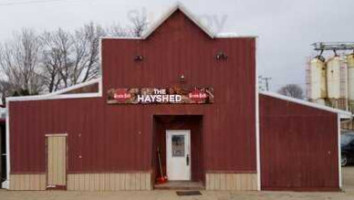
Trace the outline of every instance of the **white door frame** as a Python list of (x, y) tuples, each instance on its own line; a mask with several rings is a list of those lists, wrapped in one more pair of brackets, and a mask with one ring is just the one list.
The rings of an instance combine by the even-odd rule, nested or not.
[[(191, 179), (191, 131), (189, 130), (166, 130), (166, 166), (167, 176), (169, 180), (174, 181), (182, 180), (185, 181), (190, 181)], [(183, 156), (179, 157), (180, 156), (172, 156), (172, 136), (175, 135), (183, 135), (184, 137), (184, 152)]]

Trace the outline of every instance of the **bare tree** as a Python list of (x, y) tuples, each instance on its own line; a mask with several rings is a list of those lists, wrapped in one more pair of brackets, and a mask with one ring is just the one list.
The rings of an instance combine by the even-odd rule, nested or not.
[(147, 19), (146, 15), (143, 15), (141, 16), (132, 17), (131, 19), (131, 22), (133, 25), (131, 32), (134, 37), (141, 37), (143, 33), (146, 29), (148, 25)]
[(99, 25), (92, 23), (86, 24), (82, 27), (71, 32), (64, 30), (60, 28), (54, 31), (47, 31), (37, 35), (33, 30), (25, 29), (12, 40), (0, 45), (0, 68), (3, 75), (0, 79), (0, 93), (2, 97), (14, 95), (20, 95), (35, 94), (55, 91), (73, 85), (90, 80), (99, 76), (101, 64), (99, 60), (100, 49), (99, 48), (100, 38), (108, 34), (112, 36), (131, 36), (140, 37), (147, 26), (146, 16), (131, 18), (132, 28), (123, 28), (117, 24), (105, 29)]
[(14, 39), (5, 43), (1, 45), (0, 50), (0, 63), (1, 71), (3, 75), (2, 81), (8, 82), (12, 86), (14, 91), (18, 90), (17, 91), (21, 90), (26, 91), (30, 94), (37, 94), (42, 91), (42, 83), (40, 79), (39, 71), (36, 67), (39, 62), (39, 54), (41, 47), (40, 41), (34, 31), (29, 29), (23, 29), (21, 32), (16, 34)]
[(299, 86), (295, 84), (289, 84), (284, 86), (278, 90), (278, 93), (286, 96), (293, 97), (298, 99), (302, 99), (304, 98), (304, 94), (303, 89)]
[(14, 90), (15, 87), (12, 85), (13, 84), (7, 81), (2, 81), (4, 80), (0, 81), (0, 85), (1, 99), (3, 104), (5, 103), (5, 99), (8, 95), (9, 96), (13, 95), (15, 91)]
[(71, 85), (70, 82), (70, 76), (72, 72), (72, 68), (73, 62), (70, 56), (73, 50), (73, 39), (71, 34), (59, 28), (56, 32), (52, 33), (52, 37), (51, 45), (52, 43), (51, 51), (52, 49), (54, 55), (57, 56), (58, 72), (60, 76), (60, 78), (63, 83), (63, 87), (67, 87)]
[(72, 46), (71, 37), (68, 33), (64, 32), (61, 28), (54, 32), (44, 32), (41, 37), (42, 42), (43, 46), (41, 65), (42, 73), (42, 77), (46, 86), (48, 91), (51, 92), (56, 90), (60, 88), (60, 85), (63, 80), (64, 86), (68, 86), (68, 80), (67, 76), (70, 66), (69, 68), (70, 63), (69, 58), (70, 50)]
[(73, 85), (90, 80), (98, 76), (100, 68), (99, 57), (99, 42), (101, 37), (105, 36), (105, 31), (101, 26), (90, 23), (77, 30), (72, 34), (61, 29), (54, 32), (47, 32), (43, 33), (42, 38), (44, 46), (42, 56), (42, 75), (48, 90), (50, 92)]
[(117, 37), (121, 37), (128, 36), (130, 35), (129, 31), (118, 24), (116, 23), (110, 26), (111, 27), (106, 28), (106, 34), (110, 36)]
[(71, 84), (75, 84), (87, 81), (97, 77), (99, 73), (100, 69), (99, 54), (100, 49), (99, 48), (100, 38), (106, 35), (106, 31), (100, 26), (92, 23), (86, 25), (80, 29), (75, 32), (74, 39), (73, 44), (74, 42), (73, 62), (74, 64), (71, 75)]

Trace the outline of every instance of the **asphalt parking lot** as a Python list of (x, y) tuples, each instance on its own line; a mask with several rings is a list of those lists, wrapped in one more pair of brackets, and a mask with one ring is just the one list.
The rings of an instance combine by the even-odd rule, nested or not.
[(0, 190), (0, 200), (78, 200), (94, 200), (98, 199), (111, 200), (151, 200), (174, 199), (179, 199), (208, 200), (214, 199), (223, 200), (268, 200), (272, 199), (283, 200), (296, 200), (300, 199), (313, 200), (354, 200), (354, 166), (342, 168), (343, 186), (343, 192), (270, 192), (266, 191), (258, 192), (236, 192), (220, 191), (216, 192), (212, 191), (202, 191), (202, 196), (193, 196), (181, 197), (177, 196), (175, 191), (167, 191), (159, 190), (140, 192), (128, 191), (130, 192), (81, 192), (59, 191), (44, 191), (40, 192), (20, 191), (12, 191)]

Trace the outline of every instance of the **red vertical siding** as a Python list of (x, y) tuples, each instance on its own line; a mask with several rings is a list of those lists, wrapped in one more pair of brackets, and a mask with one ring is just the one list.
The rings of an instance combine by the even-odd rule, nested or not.
[[(203, 128), (204, 144), (209, 148), (205, 152), (207, 170), (214, 170), (255, 171), (256, 162), (255, 157), (255, 43), (254, 38), (236, 38), (212, 39), (197, 27), (180, 12), (176, 12), (148, 38), (142, 41), (109, 39), (103, 40), (103, 73), (104, 91), (116, 87), (167, 87), (179, 84), (179, 75), (184, 74), (186, 78), (186, 85), (193, 86), (208, 86), (214, 88), (216, 97), (214, 105), (162, 105), (134, 106), (131, 111), (141, 113), (144, 109), (147, 118), (140, 121), (147, 124), (143, 126), (151, 126), (151, 121), (147, 119), (156, 113), (161, 114), (199, 114), (204, 115), (203, 122)], [(218, 51), (223, 51), (229, 56), (227, 61), (216, 61), (215, 56)], [(134, 62), (133, 57), (138, 54), (144, 55), (144, 62)], [(118, 113), (125, 107), (112, 106)]]
[[(202, 31), (179, 11), (177, 11), (168, 19), (151, 35), (145, 40), (119, 39), (103, 39), (102, 44), (103, 82), (103, 98), (97, 98), (16, 102), (10, 102), (11, 160), (12, 173), (36, 171), (44, 171), (44, 135), (50, 133), (68, 133), (69, 163), (69, 173), (82, 172), (116, 171), (129, 170), (152, 170), (152, 161), (155, 152), (152, 152), (153, 138), (153, 115), (203, 115), (203, 125), (202, 130), (204, 166), (206, 171), (256, 171), (255, 142), (255, 38), (234, 38), (212, 39)], [(215, 91), (215, 103), (206, 105), (106, 105), (106, 91), (111, 88), (128, 87), (166, 87), (180, 84), (178, 80), (181, 73), (186, 76), (186, 86), (213, 87)], [(216, 61), (215, 56), (218, 51), (223, 51), (228, 55), (228, 59), (224, 61)], [(135, 62), (134, 58), (138, 53), (144, 56), (143, 62)]]
[(261, 183), (262, 189), (269, 190), (324, 190), (335, 190), (339, 189), (338, 162), (338, 139), (337, 114), (289, 102), (260, 94), (260, 116), (261, 172)]

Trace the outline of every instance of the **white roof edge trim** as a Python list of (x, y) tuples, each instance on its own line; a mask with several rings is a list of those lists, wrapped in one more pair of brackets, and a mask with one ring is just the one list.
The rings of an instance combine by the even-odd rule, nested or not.
[(215, 38), (259, 38), (259, 36), (255, 35), (240, 35), (236, 33), (230, 32), (232, 33), (224, 32), (218, 32), (220, 33), (216, 33)]
[(140, 37), (128, 36), (104, 36), (99, 38), (102, 40), (105, 39), (118, 39), (133, 40), (142, 40), (144, 39)]
[(239, 35), (236, 33), (215, 33), (213, 32), (207, 27), (202, 24), (199, 19), (192, 14), (182, 3), (178, 2), (179, 3), (176, 3), (164, 14), (162, 16), (159, 20), (153, 23), (151, 27), (149, 27), (149, 29), (145, 31), (141, 37), (124, 36), (108, 37), (103, 37), (100, 39), (126, 39), (139, 40), (143, 40), (147, 38), (150, 35), (161, 25), (178, 9), (181, 11), (192, 21), (209, 36), (212, 38), (244, 38), (249, 37), (254, 38), (259, 36), (249, 35), (251, 36), (243, 35)]
[(240, 37), (240, 35), (236, 33), (228, 32), (219, 32), (221, 33), (217, 33), (215, 36), (219, 38), (229, 38), (236, 37)]
[[(219, 33), (218, 33), (213, 37), (218, 39), (229, 38), (259, 38), (259, 36), (255, 35), (237, 35), (236, 33), (234, 34), (228, 34), (230, 33), (225, 34), (223, 32)], [(105, 36), (100, 38), (101, 40), (108, 39), (114, 39), (134, 40), (143, 40), (146, 38), (139, 37), (121, 36)]]
[(319, 109), (335, 113), (339, 114), (341, 118), (352, 118), (352, 113), (347, 111), (345, 111), (338, 109), (314, 103), (303, 100), (298, 99), (282, 95), (272, 92), (268, 92), (260, 91), (259, 94), (260, 94), (276, 98), (291, 102)]
[[(102, 78), (101, 77), (89, 81), (71, 86), (58, 91), (46, 94), (40, 95), (25, 96), (11, 97), (6, 98), (6, 102), (15, 101), (22, 101), (39, 100), (60, 99), (81, 98), (99, 97), (102, 96), (101, 86), (102, 82)], [(83, 87), (91, 85), (96, 83), (100, 84), (98, 88), (100, 92), (96, 93), (88, 93), (68, 94), (62, 94), (82, 87)]]
[(177, 10), (179, 9), (181, 11), (191, 20), (201, 29), (208, 35), (212, 38), (214, 38), (215, 34), (201, 23), (183, 4), (179, 2), (178, 2), (170, 8), (161, 18), (150, 27), (151, 28), (144, 33), (143, 32), (142, 38), (145, 39), (148, 37), (162, 24)]
[[(229, 34), (228, 32), (227, 34), (220, 32), (222, 33), (218, 33), (213, 37), (216, 38), (220, 39), (227, 38), (259, 38), (259, 36), (257, 35), (238, 35), (235, 33)], [(135, 37), (115, 36), (117, 37), (111, 36), (107, 36), (99, 38), (102, 40), (108, 39), (106, 40), (143, 40), (146, 38), (139, 37)]]
[(11, 97), (11, 98), (6, 100), (7, 102), (24, 101), (30, 101), (43, 100), (47, 100), (66, 99), (71, 99), (90, 98), (94, 98), (101, 97), (102, 95), (98, 93), (83, 93), (79, 94), (66, 94), (54, 96), (44, 96), (44, 97), (40, 95), (36, 96)]

